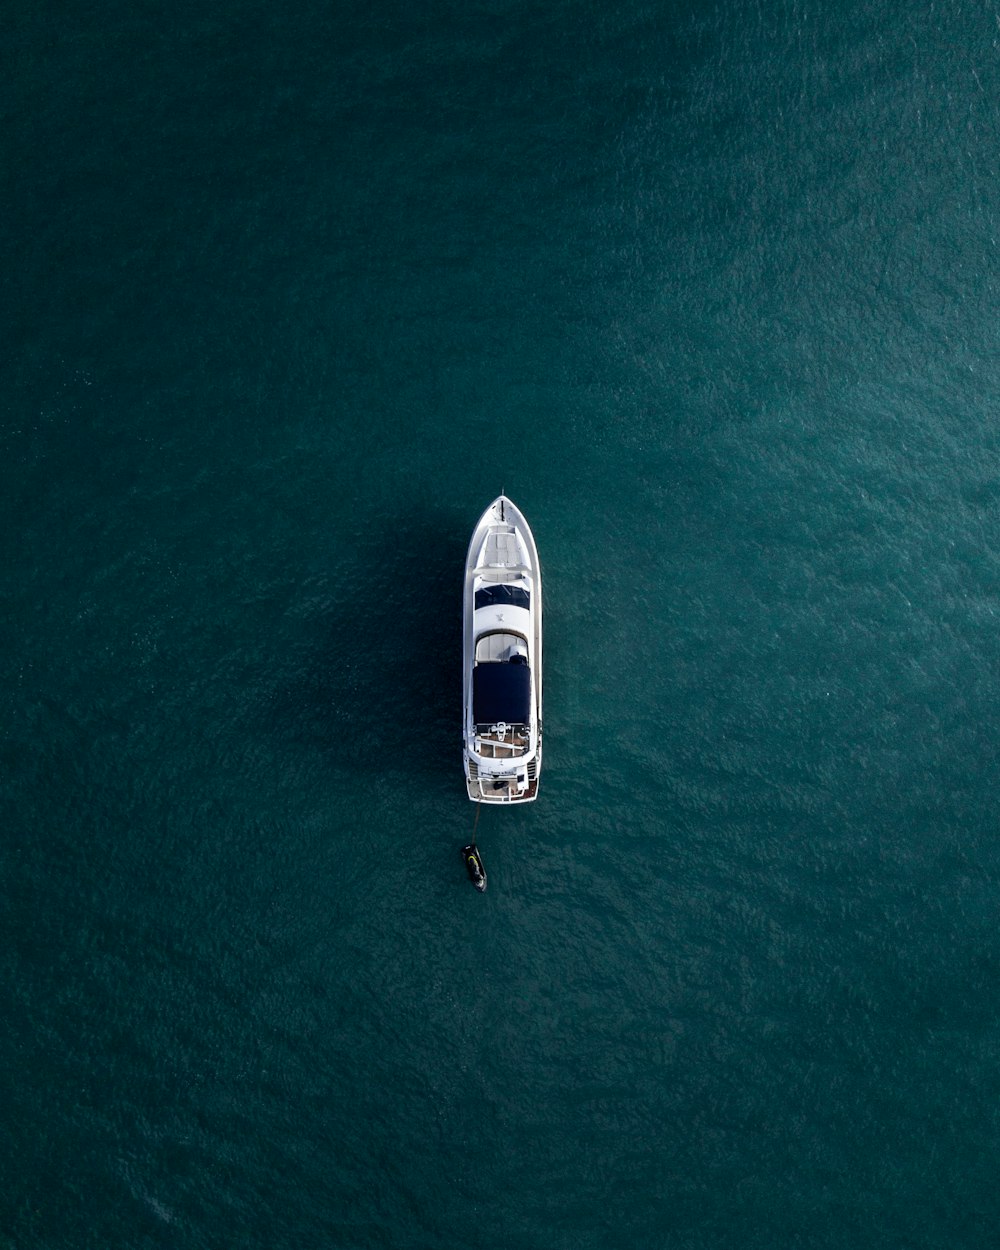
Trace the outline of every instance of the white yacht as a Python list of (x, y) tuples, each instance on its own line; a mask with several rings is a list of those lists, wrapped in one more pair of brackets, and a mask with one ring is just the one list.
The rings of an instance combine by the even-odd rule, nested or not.
[(472, 801), (505, 804), (531, 801), (536, 799), (542, 752), (542, 601), (540, 568), (534, 539), (524, 516), (504, 494), (488, 506), (473, 532), (466, 563), (464, 597), (464, 761), (468, 795)]

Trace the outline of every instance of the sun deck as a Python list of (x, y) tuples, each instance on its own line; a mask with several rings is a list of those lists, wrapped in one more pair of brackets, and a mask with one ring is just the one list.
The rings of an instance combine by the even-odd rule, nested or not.
[(474, 743), (475, 753), (485, 759), (512, 759), (522, 756), (528, 751), (530, 743), (530, 731), (527, 725), (508, 726), (502, 723), (491, 725), (477, 725)]
[(524, 576), (531, 571), (527, 564), (526, 555), (513, 527), (508, 525), (503, 529), (496, 527), (488, 532), (476, 563), (476, 575), (489, 582), (501, 582)]

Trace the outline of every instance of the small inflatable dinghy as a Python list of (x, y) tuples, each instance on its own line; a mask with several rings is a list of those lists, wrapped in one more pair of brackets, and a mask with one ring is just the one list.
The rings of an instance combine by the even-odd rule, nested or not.
[(487, 878), (480, 854), (475, 843), (470, 843), (462, 848), (462, 856), (471, 882), (479, 892), (484, 892), (487, 887)]

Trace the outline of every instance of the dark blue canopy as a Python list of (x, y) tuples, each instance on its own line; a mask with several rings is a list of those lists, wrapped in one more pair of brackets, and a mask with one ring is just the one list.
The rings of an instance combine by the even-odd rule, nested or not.
[(530, 720), (530, 668), (523, 663), (488, 662), (477, 665), (473, 671), (473, 720), (475, 724), (491, 724), (503, 721), (509, 724), (527, 724)]

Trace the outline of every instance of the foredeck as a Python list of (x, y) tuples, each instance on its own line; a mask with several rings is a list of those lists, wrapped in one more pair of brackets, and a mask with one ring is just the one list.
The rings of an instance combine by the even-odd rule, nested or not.
[(488, 581), (497, 582), (510, 580), (514, 577), (523, 576), (525, 572), (525, 557), (513, 526), (497, 527), (491, 528), (487, 534), (483, 550), (476, 571), (477, 575)]

